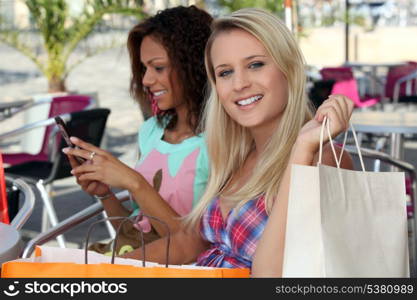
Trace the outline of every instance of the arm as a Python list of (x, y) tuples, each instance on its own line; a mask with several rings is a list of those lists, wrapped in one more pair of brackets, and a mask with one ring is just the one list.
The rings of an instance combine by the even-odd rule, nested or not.
[[(87, 180), (80, 180), (80, 175), (75, 175), (76, 181), (81, 187), (85, 192), (92, 196), (96, 195), (101, 197), (105, 197), (101, 200), (104, 209), (109, 217), (129, 216), (131, 213), (131, 211), (125, 208), (115, 196), (107, 185), (97, 181)], [(72, 155), (68, 155), (69, 161), (73, 169), (81, 165), (76, 161)], [(110, 222), (115, 229), (117, 229), (121, 222), (120, 220), (111, 220)], [(65, 154), (68, 150), (63, 150)], [(88, 160), (85, 164), (89, 164)]]
[[(169, 263), (178, 265), (183, 264), (187, 264), (196, 261), (199, 254), (208, 248), (209, 244), (203, 240), (197, 231), (190, 231), (180, 230), (171, 237), (169, 252)], [(166, 250), (167, 236), (146, 245), (146, 260), (162, 264), (166, 264)], [(138, 248), (133, 251), (128, 253), (123, 256), (124, 258), (143, 259), (142, 254), (142, 248)]]
[[(166, 222), (172, 232), (179, 230), (181, 225), (180, 217), (160, 195), (146, 180), (142, 175), (120, 161), (108, 152), (83, 141), (77, 138), (71, 137), (71, 141), (80, 148), (66, 148), (65, 153), (71, 155), (78, 155), (88, 160), (92, 152), (96, 153), (91, 163), (75, 167), (71, 172), (81, 181), (94, 181), (102, 183), (109, 186), (129, 190), (132, 196), (141, 208), (144, 214), (151, 215)], [(113, 214), (119, 216), (126, 216), (126, 210), (119, 202), (117, 205), (112, 197), (103, 201), (103, 205)], [(165, 226), (151, 219), (151, 223), (157, 232), (163, 237), (167, 234)]]
[[(254, 255), (252, 267), (252, 276), (257, 277), (278, 277), (282, 276), (282, 270), (284, 253), (286, 225), (288, 202), (291, 164), (312, 165), (317, 161), (321, 123), (326, 115), (331, 121), (331, 132), (333, 137), (348, 128), (350, 118), (353, 108), (353, 103), (348, 99), (340, 96), (324, 102), (317, 112), (315, 118), (304, 125), (299, 134), (296, 142), (293, 146), (289, 161), (281, 182), (279, 190), (266, 226), (258, 245)], [(323, 164), (335, 166), (335, 162), (329, 144), (323, 150), (324, 154), (323, 159)], [(343, 166), (349, 167), (349, 156), (344, 155), (342, 161)]]

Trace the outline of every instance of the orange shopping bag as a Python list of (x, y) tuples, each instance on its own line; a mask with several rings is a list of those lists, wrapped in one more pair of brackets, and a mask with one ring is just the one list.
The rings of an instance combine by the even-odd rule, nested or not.
[(172, 265), (165, 266), (154, 263), (147, 262), (145, 267), (142, 266), (142, 261), (130, 259), (115, 258), (115, 264), (109, 264), (109, 257), (98, 253), (88, 251), (91, 263), (84, 265), (84, 250), (78, 249), (47, 247), (42, 246), (36, 248), (36, 257), (27, 259), (19, 259), (7, 262), (2, 265), (1, 278), (121, 278), (126, 278), (130, 277), (137, 278), (225, 278), (233, 277), (236, 278), (249, 277), (249, 269), (210, 268), (187, 265), (178, 266)]
[(9, 218), (8, 209), (8, 205), (6, 193), (6, 187), (4, 171), (3, 162), (1, 152), (0, 155), (0, 222), (2, 222), (8, 224), (10, 223)]
[[(249, 277), (250, 273), (249, 269), (212, 268), (189, 265), (162, 265), (155, 263), (116, 257), (114, 251), (110, 264), (108, 256), (87, 250), (88, 246), (88, 241), (92, 226), (105, 220), (101, 220), (92, 224), (88, 232), (85, 249), (70, 249), (40, 246), (36, 248), (34, 257), (26, 259), (19, 259), (7, 262), (2, 265), (1, 278), (115, 278), (119, 277), (150, 278), (238, 278)], [(169, 259), (169, 232), (168, 230), (167, 249), (167, 263)], [(110, 220), (121, 219), (132, 221), (130, 218), (125, 218), (111, 217)], [(124, 222), (122, 222), (117, 231), (118, 234)], [(140, 230), (141, 237), (143, 238), (143, 232)], [(114, 243), (117, 244), (117, 234)], [(152, 217), (146, 216), (149, 218), (156, 219)]]

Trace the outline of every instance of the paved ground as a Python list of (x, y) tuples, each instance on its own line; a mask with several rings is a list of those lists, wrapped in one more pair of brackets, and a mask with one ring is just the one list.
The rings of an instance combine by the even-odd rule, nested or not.
[[(134, 164), (136, 157), (136, 132), (142, 121), (142, 117), (138, 107), (128, 94), (129, 78), (129, 63), (127, 54), (124, 48), (113, 49), (89, 59), (75, 69), (68, 78), (67, 83), (69, 89), (81, 92), (98, 92), (100, 105), (112, 109), (109, 120), (104, 147), (113, 153), (124, 162), (130, 165)], [(0, 101), (11, 101), (47, 91), (47, 83), (37, 70), (32, 62), (19, 53), (5, 46), (0, 44)], [(60, 221), (86, 207), (95, 201), (79, 189), (73, 178), (56, 181), (54, 202)], [(38, 201), (35, 210), (22, 232), (25, 241), (40, 233), (41, 208), (40, 201)], [(82, 225), (65, 235), (71, 247), (82, 247), (88, 225)], [(414, 142), (407, 144), (405, 159), (417, 166), (416, 148)], [(105, 226), (100, 226), (94, 235), (96, 239), (106, 239), (108, 235)], [(17, 124), (1, 123), (0, 132), (6, 131)], [(312, 54), (305, 53), (307, 58)], [(319, 47), (311, 47), (317, 51)], [(386, 59), (391, 60), (391, 56)]]

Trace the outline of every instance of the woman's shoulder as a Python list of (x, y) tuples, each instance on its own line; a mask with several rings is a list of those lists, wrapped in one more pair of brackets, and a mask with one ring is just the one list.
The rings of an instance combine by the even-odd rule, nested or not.
[(196, 139), (200, 149), (200, 157), (205, 160), (208, 160), (208, 155), (207, 142), (206, 137), (204, 133), (201, 133), (197, 135), (196, 136), (197, 139)]
[(157, 118), (154, 116), (145, 120), (142, 124), (139, 129), (139, 131), (143, 131), (145, 132), (157, 126), (159, 126)]
[(156, 141), (160, 139), (163, 134), (163, 128), (161, 128), (156, 118), (157, 117), (152, 117), (144, 121), (140, 127), (138, 132), (137, 139), (141, 155), (148, 153), (155, 145)]
[(163, 129), (160, 125), (156, 117), (151, 117), (149, 118), (143, 122), (139, 129), (139, 137), (149, 137), (149, 136), (163, 131)]

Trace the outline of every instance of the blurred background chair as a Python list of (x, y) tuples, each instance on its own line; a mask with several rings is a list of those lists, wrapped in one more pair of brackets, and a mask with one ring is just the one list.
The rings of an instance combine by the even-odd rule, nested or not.
[(336, 81), (334, 82), (348, 80), (354, 78), (353, 72), (351, 67), (325, 67), (320, 70), (320, 74), (321, 74), (323, 80), (331, 80)]
[(340, 94), (349, 97), (354, 103), (355, 107), (360, 108), (371, 107), (376, 105), (380, 101), (378, 98), (374, 98), (360, 99), (356, 80), (354, 78), (350, 79), (341, 81), (336, 81), (333, 86), (330, 95), (336, 94)]
[[(384, 111), (412, 112), (417, 110), (417, 63), (409, 62), (407, 65), (394, 67), (389, 70), (385, 90), (385, 95), (382, 102), (382, 107)], [(375, 144), (375, 150), (382, 151), (389, 145), (389, 135), (380, 135), (374, 136)], [(416, 138), (416, 134), (408, 134), (403, 136), (405, 141), (406, 140), (414, 142)]]
[[(6, 175), (16, 178), (22, 178), (26, 181), (36, 186), (43, 202), (42, 231), (46, 230), (50, 225), (55, 226), (58, 222), (55, 210), (51, 199), (52, 185), (55, 180), (66, 178), (72, 176), (70, 172), (72, 169), (66, 156), (62, 153), (61, 149), (68, 146), (59, 133), (57, 126), (53, 126), (49, 138), (50, 146), (49, 159), (45, 161), (37, 160), (27, 161), (23, 163), (11, 166), (5, 169)], [(100, 109), (85, 110), (59, 116), (67, 123), (68, 130), (72, 136), (76, 136), (96, 146), (100, 146), (104, 133), (107, 120), (110, 110), (101, 108)], [(64, 237), (60, 236), (57, 241), (61, 247), (65, 247)], [(48, 125), (53, 124), (54, 119), (49, 119)]]
[[(400, 160), (394, 158), (385, 153), (365, 148), (361, 148), (361, 153), (364, 159), (365, 169), (370, 170), (374, 164), (375, 160), (380, 161), (380, 166), (378, 171), (387, 171), (392, 166), (397, 168), (401, 171), (405, 173), (405, 183), (404, 181), (407, 197), (407, 207), (408, 229), (409, 241), (410, 267), (411, 277), (417, 277), (417, 216), (416, 212), (417, 186), (417, 182), (416, 171), (413, 165), (407, 162)], [(356, 146), (347, 145), (345, 147), (347, 151), (355, 157), (359, 155), (358, 154)], [(355, 169), (360, 169), (359, 165), (355, 165)]]
[[(416, 69), (411, 73), (403, 77), (399, 78), (396, 82), (394, 86), (392, 99), (394, 104), (396, 104), (402, 102), (417, 104), (417, 67), (416, 65)], [(403, 93), (401, 91), (402, 86), (405, 89)]]
[(379, 98), (360, 98), (357, 82), (355, 78), (351, 67), (336, 67), (332, 68), (324, 68), (320, 70), (323, 80), (333, 80), (334, 82), (330, 94), (341, 94), (346, 96), (352, 99), (356, 107), (360, 108), (373, 106), (377, 104), (380, 100)]
[(23, 203), (15, 216), (9, 218), (11, 219), (11, 224), (0, 223), (0, 236), (1, 240), (0, 247), (0, 267), (3, 262), (15, 259), (21, 256), (24, 246), (19, 231), (26, 222), (32, 213), (35, 202), (35, 195), (31, 186), (21, 179), (14, 179), (7, 176), (5, 178), (5, 184), (7, 191), (7, 197), (19, 197), (21, 203)]
[(384, 89), (384, 95), (385, 101), (389, 101), (391, 102), (398, 103), (400, 98), (404, 96), (417, 95), (417, 63), (411, 61), (399, 66), (393, 67), (389, 69), (387, 74)]
[[(104, 210), (103, 206), (101, 202), (96, 202), (79, 212), (55, 225), (47, 230), (42, 232), (37, 236), (30, 240), (26, 245), (21, 258), (27, 258), (31, 256), (34, 250), (37, 245), (42, 245), (54, 239), (58, 236), (70, 230), (71, 230), (103, 212)], [(116, 197), (120, 202), (124, 202), (130, 200), (129, 191), (121, 191), (116, 193)], [(87, 230), (84, 234), (87, 235)]]
[(54, 125), (53, 118), (58, 115), (84, 110), (91, 109), (97, 107), (97, 102), (92, 96), (86, 95), (66, 95), (62, 96), (39, 96), (33, 101), (15, 111), (14, 114), (20, 113), (24, 113), (24, 120), (25, 124), (21, 127), (6, 133), (0, 134), (0, 140), (3, 144), (10, 136), (20, 136), (20, 144), (21, 152), (17, 153), (3, 153), (3, 159), (6, 164), (13, 165), (19, 164), (30, 161), (48, 161), (50, 154), (50, 138), (52, 129)]

